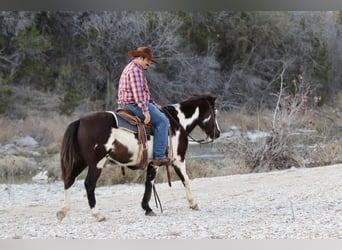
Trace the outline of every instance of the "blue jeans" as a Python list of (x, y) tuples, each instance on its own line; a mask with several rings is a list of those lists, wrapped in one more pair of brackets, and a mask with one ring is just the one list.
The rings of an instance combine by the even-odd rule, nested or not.
[[(153, 103), (149, 103), (148, 106), (151, 118), (150, 122), (154, 127), (153, 153), (153, 158), (154, 160), (164, 158), (167, 156), (165, 154), (166, 152), (168, 140), (168, 135), (169, 121), (165, 114), (158, 109)], [(124, 108), (128, 109), (141, 119), (144, 121), (145, 117), (142, 112), (141, 108), (136, 105), (130, 104), (126, 105), (120, 105), (120, 108)]]

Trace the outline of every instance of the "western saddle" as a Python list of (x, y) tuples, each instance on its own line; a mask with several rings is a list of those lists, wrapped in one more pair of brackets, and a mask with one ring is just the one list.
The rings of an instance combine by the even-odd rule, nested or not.
[(133, 132), (137, 132), (137, 137), (139, 148), (139, 152), (138, 156), (141, 160), (138, 166), (135, 166), (141, 169), (145, 169), (148, 164), (148, 154), (147, 145), (148, 135), (153, 135), (154, 133), (154, 127), (150, 124), (146, 124), (138, 117), (132, 112), (130, 110), (124, 109), (117, 109), (115, 112), (123, 119), (135, 128), (138, 130), (136, 131), (131, 128), (133, 127), (127, 128), (128, 127), (125, 128)]

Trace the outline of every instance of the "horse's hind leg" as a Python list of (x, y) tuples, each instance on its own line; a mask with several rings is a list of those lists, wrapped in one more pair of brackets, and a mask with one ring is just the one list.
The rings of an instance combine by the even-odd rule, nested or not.
[(70, 209), (70, 189), (71, 187), (74, 183), (77, 176), (86, 168), (86, 164), (83, 162), (78, 162), (78, 164), (75, 163), (73, 170), (69, 178), (65, 179), (64, 182), (64, 200), (63, 205), (60, 211), (57, 212), (57, 217), (59, 221), (62, 221)]
[(65, 217), (67, 213), (70, 209), (70, 189), (68, 188), (69, 189), (64, 189), (64, 199), (62, 208), (58, 211), (56, 215), (57, 215), (57, 219), (60, 221), (62, 221)]
[(186, 172), (185, 161), (183, 162), (177, 162), (177, 165), (173, 165), (174, 168), (176, 173), (182, 182), (185, 188), (186, 193), (186, 197), (188, 201), (189, 205), (190, 208), (194, 210), (199, 210), (199, 208), (193, 196), (192, 192), (190, 188), (190, 180)]
[(145, 211), (145, 215), (150, 216), (154, 216), (156, 215), (152, 210), (149, 205), (149, 202), (151, 198), (153, 184), (156, 174), (157, 170), (153, 165), (149, 164), (147, 170), (145, 184), (145, 190), (143, 198), (141, 205), (142, 207)]
[(85, 180), (85, 186), (87, 193), (88, 202), (91, 210), (92, 216), (94, 216), (96, 220), (100, 222), (105, 220), (105, 217), (97, 210), (95, 206), (96, 204), (95, 193), (96, 183), (101, 173), (101, 168), (97, 168), (97, 167), (96, 163), (95, 165), (89, 165), (89, 168), (88, 173)]

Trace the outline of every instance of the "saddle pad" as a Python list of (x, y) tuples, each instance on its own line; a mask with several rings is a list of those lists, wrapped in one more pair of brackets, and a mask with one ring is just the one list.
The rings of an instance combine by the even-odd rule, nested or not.
[[(137, 125), (133, 125), (125, 120), (125, 119), (118, 114), (118, 113), (110, 111), (106, 111), (110, 113), (114, 116), (114, 117), (116, 121), (118, 128), (126, 130), (133, 133), (138, 133), (138, 127)], [(153, 129), (150, 128), (145, 126), (145, 128), (147, 135), (153, 135), (154, 133)]]

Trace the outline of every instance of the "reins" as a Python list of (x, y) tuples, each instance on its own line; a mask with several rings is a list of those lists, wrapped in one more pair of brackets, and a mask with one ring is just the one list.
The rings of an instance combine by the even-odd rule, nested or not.
[(191, 141), (201, 144), (209, 144), (213, 142), (214, 140), (212, 139), (208, 141), (207, 139), (199, 139), (201, 140), (193, 138), (188, 132), (187, 136), (191, 139)]
[(161, 213), (163, 213), (163, 211), (160, 199), (155, 187), (155, 186), (154, 182), (152, 186), (153, 188), (153, 193), (155, 201), (156, 206), (158, 209), (158, 202), (160, 206)]

